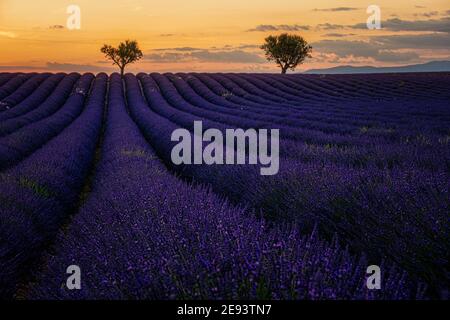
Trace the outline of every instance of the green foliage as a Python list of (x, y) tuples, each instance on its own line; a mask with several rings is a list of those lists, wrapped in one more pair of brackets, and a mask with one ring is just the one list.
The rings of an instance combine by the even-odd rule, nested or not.
[(131, 63), (133, 63), (139, 60), (143, 57), (143, 53), (139, 48), (137, 41), (126, 40), (126, 41), (119, 44), (118, 48), (113, 47), (110, 45), (105, 45), (101, 48), (101, 52), (104, 54), (107, 59), (112, 60), (115, 65), (119, 66), (122, 77), (124, 73), (125, 66)]
[(265, 39), (265, 44), (261, 46), (261, 49), (265, 51), (266, 58), (270, 61), (275, 61), (279, 65), (282, 70), (282, 74), (286, 73), (288, 69), (293, 70), (307, 58), (311, 58), (312, 47), (301, 36), (284, 33), (278, 36), (270, 36)]

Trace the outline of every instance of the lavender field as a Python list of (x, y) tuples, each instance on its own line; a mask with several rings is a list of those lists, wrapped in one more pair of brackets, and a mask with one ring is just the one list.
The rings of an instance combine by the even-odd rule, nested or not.
[[(324, 299), (448, 299), (449, 264), (450, 162), (450, 73), (348, 75), (323, 75), (221, 74), (197, 73), (118, 75), (97, 74), (0, 73), (0, 298), (7, 299)], [(262, 176), (255, 165), (175, 165), (171, 159), (171, 152), (176, 143), (171, 140), (172, 133), (180, 127), (193, 131), (194, 121), (202, 121), (204, 129), (213, 128), (222, 132), (229, 128), (280, 129), (279, 172), (272, 176)], [(70, 290), (65, 286), (70, 265), (78, 265), (83, 273), (81, 290)], [(379, 265), (382, 271), (381, 290), (370, 290), (366, 284), (369, 265)]]

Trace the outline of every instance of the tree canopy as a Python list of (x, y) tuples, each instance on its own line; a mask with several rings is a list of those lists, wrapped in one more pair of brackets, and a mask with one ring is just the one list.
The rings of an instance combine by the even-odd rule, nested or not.
[(312, 46), (300, 36), (285, 33), (277, 36), (270, 36), (265, 39), (265, 44), (260, 47), (265, 51), (266, 58), (270, 61), (275, 61), (281, 69), (282, 74), (285, 74), (289, 69), (293, 71), (300, 64), (307, 58), (311, 58)]

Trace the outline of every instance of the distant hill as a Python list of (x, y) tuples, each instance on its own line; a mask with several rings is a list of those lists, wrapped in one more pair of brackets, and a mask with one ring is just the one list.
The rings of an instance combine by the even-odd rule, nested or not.
[(352, 66), (340, 66), (331, 68), (323, 69), (314, 69), (308, 70), (303, 73), (308, 74), (352, 74), (375, 73), (393, 73), (416, 72), (433, 72), (450, 71), (450, 61), (434, 61), (422, 64), (391, 67)]

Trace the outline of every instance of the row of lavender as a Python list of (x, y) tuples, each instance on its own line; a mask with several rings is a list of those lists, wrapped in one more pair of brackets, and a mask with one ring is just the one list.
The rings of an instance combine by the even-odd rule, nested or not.
[[(61, 81), (60, 85), (44, 103), (29, 113), (38, 116), (53, 102), (60, 105), (56, 112), (41, 120), (36, 121), (1, 139), (1, 145), (12, 148), (1, 153), (3, 169), (5, 158), (10, 165), (14, 160), (26, 158), (0, 172), (0, 197), (2, 205), (0, 207), (0, 297), (10, 297), (15, 293), (17, 284), (27, 278), (41, 253), (53, 240), (60, 226), (77, 207), (79, 196), (92, 163), (98, 136), (100, 132), (107, 81), (107, 75), (98, 75), (94, 82), (92, 74), (83, 75), (71, 92), (74, 82), (80, 75), (73, 74)], [(87, 97), (92, 83), (92, 90), (87, 101)]]
[[(101, 156), (90, 195), (70, 224), (69, 232), (59, 234), (55, 255), (48, 258), (48, 268), (39, 277), (39, 283), (32, 287), (29, 296), (34, 298), (79, 299), (221, 299), (251, 298), (300, 299), (359, 299), (386, 298), (395, 299), (421, 297), (421, 288), (413, 287), (403, 273), (388, 265), (384, 266), (388, 271), (384, 274), (385, 288), (382, 292), (369, 291), (365, 284), (365, 270), (368, 263), (366, 258), (352, 255), (335, 241), (331, 243), (320, 240), (315, 232), (302, 237), (297, 226), (283, 223), (270, 227), (262, 220), (220, 199), (208, 189), (183, 182), (169, 173), (127, 113), (126, 102), (132, 113), (134, 109), (148, 110), (135, 77), (128, 76), (126, 82), (126, 99), (122, 90), (123, 85), (119, 75), (113, 75), (110, 80), (107, 121)], [(78, 264), (85, 273), (82, 290), (69, 291), (63, 287), (66, 265)], [(163, 118), (156, 116), (154, 120), (164, 122)], [(160, 144), (168, 143), (161, 139)]]
[[(59, 248), (40, 284), (34, 288), (31, 297), (113, 298), (260, 297), (289, 298), (411, 298), (416, 291), (406, 284), (401, 272), (388, 272), (387, 287), (377, 295), (364, 289), (364, 262), (342, 250), (337, 243), (329, 244), (318, 239), (312, 229), (317, 224), (322, 235), (340, 234), (340, 241), (349, 243), (355, 252), (367, 251), (371, 262), (379, 263), (384, 257), (398, 262), (411, 273), (425, 279), (434, 287), (445, 266), (446, 256), (437, 257), (447, 249), (445, 212), (448, 208), (448, 190), (444, 180), (448, 171), (448, 146), (441, 142), (449, 114), (444, 104), (446, 92), (434, 86), (436, 99), (426, 101), (432, 104), (426, 112), (417, 110), (408, 95), (385, 85), (384, 90), (392, 90), (390, 97), (401, 98), (403, 106), (378, 109), (363, 99), (358, 101), (370, 109), (361, 108), (352, 99), (361, 98), (359, 93), (331, 92), (332, 83), (312, 78), (308, 85), (299, 84), (303, 79), (253, 75), (153, 75), (139, 75), (149, 106), (143, 99), (137, 79), (129, 74), (126, 79), (128, 106), (132, 115), (149, 142), (168, 166), (185, 176), (207, 184), (236, 204), (243, 204), (281, 221), (269, 229), (251, 213), (231, 207), (203, 188), (191, 187), (169, 176), (125, 112), (125, 101), (116, 75), (111, 81), (109, 104), (119, 110), (109, 113), (101, 161), (96, 173), (91, 197), (75, 217), (67, 235), (60, 234)], [(18, 98), (15, 106), (0, 114), (0, 127), (4, 133), (0, 141), (3, 170), (1, 177), (5, 190), (1, 235), (6, 243), (0, 251), (0, 263), (6, 263), (0, 278), (3, 289), (2, 295), (10, 295), (31, 261), (36, 260), (44, 246), (52, 240), (64, 216), (73, 211), (93, 155), (93, 143), (98, 134), (102, 92), (106, 87), (104, 76), (98, 76), (87, 106), (97, 104), (95, 121), (91, 107), (80, 114), (92, 81), (92, 75), (40, 76), (41, 84), (31, 89), (27, 80), (8, 91), (10, 96), (20, 97), (28, 92), (28, 98)], [(228, 127), (261, 128), (280, 127), (289, 139), (282, 140), (283, 168), (279, 178), (265, 180), (260, 178), (252, 167), (174, 167), (170, 165), (170, 133), (180, 126), (192, 129), (193, 121), (201, 119), (208, 126), (223, 129)], [(54, 278), (55, 271), (64, 276), (63, 267), (78, 260), (88, 269), (92, 265), (98, 266), (88, 274), (90, 286), (83, 291), (72, 295), (60, 288), (60, 280)], [(43, 177), (48, 169), (40, 164), (44, 158), (60, 150), (57, 146), (68, 140), (65, 132), (77, 141), (76, 124), (85, 123), (90, 141), (81, 151), (79, 142), (61, 149), (62, 154), (51, 164), (56, 168), (53, 185)], [(393, 136), (360, 131), (393, 120), (403, 132), (412, 122), (417, 124), (408, 134), (427, 133), (427, 144), (412, 138), (409, 142)], [(193, 196), (199, 202), (194, 207), (203, 214), (205, 224), (188, 226), (196, 219), (195, 212), (183, 209)], [(224, 235), (236, 237), (236, 242), (228, 243), (226, 237), (216, 238), (217, 215), (232, 227), (224, 227)], [(398, 162), (380, 159), (384, 151), (400, 155)], [(258, 227), (249, 236), (242, 231), (251, 230), (253, 225), (260, 226), (264, 232), (254, 240)], [(187, 263), (185, 253), (199, 251), (193, 264)], [(427, 83), (408, 82), (401, 87), (425, 88)], [(226, 254), (213, 258), (213, 247), (223, 247)], [(71, 254), (69, 249), (81, 231), (80, 243)], [(375, 158), (374, 162), (352, 161), (355, 157)], [(403, 196), (395, 198), (417, 182), (423, 182)], [(156, 254), (154, 243), (159, 244), (168, 252)], [(411, 205), (410, 200), (424, 190), (424, 196)], [(68, 186), (61, 195), (56, 191), (59, 183)], [(434, 198), (428, 209), (419, 203)], [(0, 76), (0, 81), (10, 83), (14, 78)], [(237, 272), (222, 274), (224, 266)], [(432, 250), (423, 253), (424, 240)], [(445, 87), (448, 78), (443, 77), (438, 84)], [(173, 189), (177, 192), (167, 196), (163, 190)], [(364, 212), (375, 213), (379, 209), (378, 216), (364, 216)], [(81, 160), (81, 168), (68, 159)], [(306, 237), (298, 235), (298, 222)], [(393, 210), (388, 206), (400, 201), (400, 205)], [(125, 168), (131, 172), (115, 178)], [(32, 177), (19, 176), (28, 169)], [(425, 95), (413, 94), (415, 99), (424, 99)], [(98, 248), (90, 256), (88, 247)], [(12, 218), (6, 212), (20, 212)], [(40, 224), (49, 218), (49, 227)], [(335, 87), (349, 85), (344, 80)], [(357, 78), (348, 80), (356, 87)], [(413, 239), (413, 234), (418, 232), (420, 239)], [(28, 199), (23, 189), (32, 193)], [(390, 196), (386, 206), (379, 206)], [(162, 223), (150, 224), (152, 218)], [(55, 221), (48, 217), (56, 212)], [(420, 177), (417, 168), (425, 170)], [(426, 215), (433, 223), (426, 224)]]
[[(444, 291), (448, 273), (447, 269), (449, 196), (449, 158), (448, 138), (450, 123), (448, 101), (443, 98), (448, 91), (442, 91), (440, 97), (426, 100), (431, 111), (423, 110), (432, 126), (428, 132), (427, 127), (412, 127), (406, 135), (423, 135), (423, 144), (419, 139), (411, 143), (398, 138), (368, 136), (358, 133), (337, 136), (351, 145), (356, 145), (361, 155), (374, 149), (382, 156), (384, 150), (402, 160), (383, 163), (384, 159), (373, 158), (373, 152), (368, 155), (376, 165), (370, 163), (354, 165), (344, 157), (332, 153), (341, 153), (340, 146), (333, 145), (320, 149), (322, 142), (336, 137), (335, 133), (326, 133), (317, 128), (304, 130), (301, 123), (293, 129), (272, 123), (272, 127), (282, 128), (281, 134), (296, 141), (281, 141), (281, 173), (272, 178), (260, 177), (254, 167), (245, 166), (184, 166), (173, 168), (184, 176), (212, 186), (215, 192), (225, 196), (235, 203), (249, 206), (269, 218), (298, 221), (309, 230), (318, 223), (322, 233), (330, 237), (337, 231), (355, 251), (366, 251), (374, 259), (386, 258), (399, 263), (410, 272), (426, 281), (439, 292)], [(188, 75), (185, 79), (203, 79), (203, 88), (198, 81), (180, 82), (183, 77), (140, 74), (139, 78), (150, 107), (138, 109), (130, 105), (135, 120), (140, 126), (144, 134), (167, 164), (171, 165), (171, 150), (174, 144), (170, 142), (170, 133), (179, 126), (192, 130), (193, 120), (203, 120), (204, 127), (223, 129), (224, 126), (266, 128), (268, 124), (255, 121), (235, 107), (233, 115), (229, 115), (219, 106), (208, 103), (206, 99), (212, 100), (205, 89), (235, 80), (235, 86), (253, 88), (244, 78), (254, 79), (258, 76), (212, 75)], [(397, 101), (387, 107), (398, 111), (407, 121), (416, 121), (418, 111), (407, 110), (412, 101), (408, 97), (401, 102)], [(305, 106), (293, 99), (278, 106), (279, 110), (289, 110), (289, 121)], [(305, 146), (302, 139), (309, 135), (308, 148), (319, 146), (317, 152), (304, 162), (301, 151)], [(253, 118), (259, 117), (276, 102), (260, 101), (259, 112)], [(350, 104), (347, 120), (330, 126), (346, 127), (351, 120), (352, 99), (347, 99), (346, 103)], [(248, 91), (239, 98), (251, 101), (261, 100), (261, 95), (251, 95)], [(385, 105), (365, 105), (370, 111), (382, 114)], [(268, 99), (282, 99), (268, 93), (269, 89), (260, 84)], [(317, 114), (312, 107), (308, 109), (309, 114)], [(389, 113), (392, 123), (397, 118)], [(217, 81), (209, 83), (208, 77)], [(201, 97), (199, 88), (205, 91)], [(133, 81), (129, 74), (127, 81)], [(411, 112), (411, 120), (406, 118)], [(297, 134), (298, 127), (303, 131)], [(246, 101), (240, 100), (241, 106)]]

